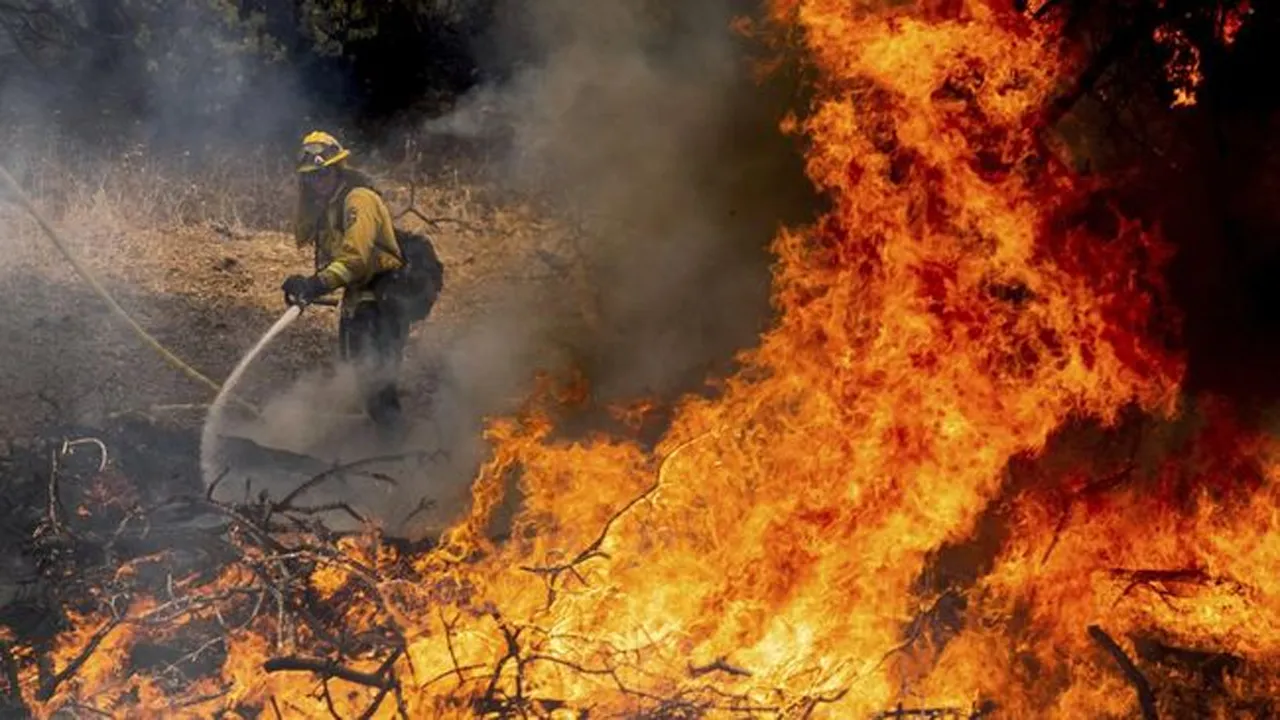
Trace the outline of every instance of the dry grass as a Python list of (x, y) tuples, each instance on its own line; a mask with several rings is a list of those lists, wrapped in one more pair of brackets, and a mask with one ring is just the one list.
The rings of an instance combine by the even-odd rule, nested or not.
[[(226, 376), (240, 356), (282, 311), (279, 284), (286, 275), (311, 269), (310, 250), (296, 248), (286, 230), (292, 218), (293, 180), (286, 168), (267, 162), (250, 165), (240, 157), (193, 173), (180, 162), (160, 162), (136, 150), (109, 162), (69, 161), (54, 147), (39, 158), (14, 169), (36, 204), (65, 236), (72, 249), (138, 321), (171, 349), (216, 381)], [(10, 351), (0, 366), (0, 382), (6, 390), (0, 408), (0, 434), (17, 434), (37, 424), (77, 421), (92, 423), (105, 414), (160, 405), (207, 402), (206, 392), (166, 366), (111, 317), (83, 281), (15, 205), (0, 201), (0, 245), (6, 250), (0, 288), (13, 302), (0, 327)], [(483, 190), (455, 178), (420, 186), (369, 167), (385, 184), (388, 202), (400, 225), (430, 233), (447, 268), (447, 287), (430, 321), (433, 341), (463, 329), (512, 289), (553, 284), (566, 296), (587, 297), (569, 233), (528, 206), (509, 202), (498, 207)], [(246, 380), (249, 392), (262, 392), (329, 360), (337, 321), (331, 308), (307, 312)]]
[(241, 232), (251, 228), (284, 230), (290, 216), (289, 195), (291, 189), (287, 163), (257, 148), (201, 160), (186, 156), (159, 158), (139, 146), (108, 154), (91, 155), (78, 148), (52, 139), (36, 142), (19, 138), (17, 146), (25, 150), (11, 169), (32, 195), (40, 199), (49, 214), (61, 217), (84, 212), (94, 219), (120, 221), (134, 227), (210, 224)]

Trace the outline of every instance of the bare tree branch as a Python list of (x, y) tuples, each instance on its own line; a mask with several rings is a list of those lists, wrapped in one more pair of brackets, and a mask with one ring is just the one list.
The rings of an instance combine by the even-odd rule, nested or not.
[(1150, 685), (1146, 678), (1124, 651), (1103, 629), (1096, 625), (1091, 625), (1087, 629), (1089, 635), (1099, 646), (1111, 656), (1129, 682), (1135, 689), (1144, 720), (1158, 720), (1158, 716), (1155, 698)]

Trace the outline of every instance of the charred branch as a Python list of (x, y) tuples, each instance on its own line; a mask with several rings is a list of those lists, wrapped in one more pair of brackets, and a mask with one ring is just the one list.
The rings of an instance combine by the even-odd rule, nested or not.
[(747, 677), (751, 676), (751, 672), (741, 668), (730, 664), (725, 657), (722, 656), (717, 658), (711, 663), (704, 665), (698, 665), (690, 664), (689, 671), (692, 676), (697, 677), (714, 672), (723, 672), (732, 675), (743, 677)]
[(1057, 6), (1061, 4), (1061, 0), (1044, 0), (1040, 5), (1033, 13), (1033, 17), (1038, 20), (1042, 19), (1052, 10)]
[(58, 462), (59, 454), (54, 450), (51, 454), (48, 483), (47, 506), (46, 510), (48, 526), (51, 532), (56, 536), (62, 536), (67, 534), (60, 519), (63, 511), (58, 484), (59, 467)]
[(802, 703), (803, 712), (800, 717), (807, 719), (821, 706), (832, 704), (839, 701), (850, 691), (847, 687), (836, 692), (807, 698)]
[(378, 689), (390, 689), (395, 681), (386, 673), (385, 668), (373, 673), (359, 671), (342, 665), (334, 660), (289, 656), (269, 659), (262, 666), (267, 673), (286, 672), (310, 672), (325, 679), (336, 678), (355, 684)]
[(465, 682), (464, 671), (459, 662), (455, 649), (453, 635), (458, 618), (456, 616), (452, 621), (445, 618), (443, 610), (440, 610), (440, 618), (445, 631), (445, 638), (446, 646), (453, 668), (453, 673), (456, 674), (459, 687)]
[(420, 514), (428, 512), (436, 507), (436, 501), (423, 496), (415, 506), (400, 522), (401, 526), (405, 526), (416, 517)]
[(1134, 648), (1137, 656), (1145, 661), (1198, 675), (1206, 685), (1216, 688), (1223, 687), (1228, 677), (1244, 668), (1246, 664), (1242, 658), (1226, 653), (1175, 647), (1152, 638), (1134, 638)]
[[(441, 454), (437, 451), (432, 452), (423, 452), (403, 453), (365, 458), (347, 463), (336, 465), (315, 475), (300, 485), (272, 506), (272, 510), (277, 512), (291, 509), (295, 500), (305, 493), (329, 480), (337, 478), (356, 470), (377, 464), (410, 459), (423, 460), (433, 459)], [(361, 473), (365, 476), (393, 486), (398, 485), (394, 479), (382, 474), (374, 473)]]
[[(262, 666), (268, 672), (305, 672), (315, 677), (314, 707), (297, 707), (284, 695), (250, 711), (280, 718), (336, 711), (348, 683), (364, 688), (349, 718), (408, 716), (405, 696), (431, 688), (459, 706), (509, 717), (545, 717), (552, 712), (590, 712), (554, 697), (541, 697), (534, 670), (565, 671), (629, 698), (637, 718), (699, 717), (718, 711), (737, 716), (813, 717), (851, 691), (838, 680), (815, 681), (812, 686), (834, 690), (797, 697), (776, 688), (754, 685), (752, 670), (729, 661), (732, 655), (677, 662), (656, 692), (647, 685), (646, 651), (660, 642), (622, 649), (604, 640), (519, 622), (473, 602), (465, 590), (417, 610), (437, 613), (444, 632), (432, 631), (445, 662), (419, 673), (404, 647), (404, 603), (397, 589), (434, 580), (417, 575), (411, 560), (369, 561), (345, 554), (334, 535), (308, 513), (328, 506), (305, 507), (291, 498), (287, 508), (264, 498), (245, 505), (219, 503), (197, 495), (128, 507), (110, 516), (59, 513), (62, 525), (86, 541), (115, 548), (74, 587), (108, 588), (112, 594), (137, 594), (139, 578), (155, 583), (145, 568), (154, 563), (163, 582), (147, 591), (156, 603), (145, 612), (112, 621), (61, 673), (46, 668), (37, 686), (70, 696), (67, 680), (80, 671), (115, 624), (128, 623), (142, 639), (132, 645), (131, 670), (176, 690), (208, 679), (230, 650), (232, 635), (245, 630), (279, 638), (275, 657)], [(142, 540), (182, 536), (165, 523), (183, 522), (200, 513), (216, 515), (217, 524), (201, 537), (217, 567), (163, 577), (173, 563), (136, 556), (141, 549), (164, 550)], [(1246, 661), (1206, 651), (1186, 651), (1134, 640), (1137, 661), (1185, 677), (1201, 673), (1207, 685)], [(592, 558), (607, 558), (605, 541), (621, 532), (620, 522), (664, 482), (665, 460), (654, 483), (618, 507), (568, 563), (524, 569), (545, 576), (570, 572)], [(903, 642), (882, 659), (950, 633), (962, 596), (944, 591), (903, 630)], [(1183, 569), (1115, 569), (1112, 574), (1126, 590), (1231, 582), (1195, 568)], [(990, 704), (972, 708), (897, 706), (876, 718), (986, 718), (995, 711)], [(218, 684), (202, 684), (195, 697), (178, 690), (172, 707), (196, 707), (213, 715), (224, 704)], [(1137, 669), (1115, 657), (1115, 642), (1095, 627), (1089, 633), (1113, 658), (1142, 698), (1155, 697), (1149, 685), (1129, 677)], [(489, 641), (499, 640), (497, 651), (477, 661), (461, 638), (474, 636), (478, 616)], [(311, 580), (316, 570), (326, 565), (341, 570), (345, 578), (337, 591), (319, 592)], [(1129, 467), (1088, 484), (1076, 497), (1109, 491), (1127, 480)], [(62, 491), (70, 508), (79, 506), (70, 469), (61, 469)], [(43, 515), (44, 482), (33, 482), (34, 516)], [(397, 555), (415, 557), (432, 547), (393, 543)], [(14, 689), (19, 670), (3, 665), (11, 699), (22, 700)], [(353, 608), (369, 620), (353, 631), (346, 628)], [(227, 569), (244, 569), (236, 587), (223, 585)], [(162, 639), (174, 628), (182, 628), (183, 642), (176, 647)], [(46, 652), (21, 657), (23, 663), (48, 662)], [(126, 565), (128, 581), (109, 577)], [(552, 651), (578, 642), (579, 649)]]
[(197, 706), (217, 700), (226, 696), (233, 689), (229, 687), (221, 690), (181, 701), (173, 705), (174, 708), (185, 708)]
[(1178, 596), (1171, 588), (1179, 585), (1218, 586), (1225, 585), (1235, 592), (1245, 592), (1246, 588), (1233, 579), (1210, 576), (1205, 570), (1198, 568), (1182, 568), (1180, 569), (1112, 569), (1109, 574), (1114, 578), (1126, 581), (1127, 585), (1116, 599), (1117, 604), (1139, 588), (1145, 588), (1153, 592), (1168, 604), (1169, 598)]
[(522, 630), (511, 628), (495, 614), (494, 619), (502, 633), (506, 644), (506, 652), (498, 661), (492, 673), (490, 681), (479, 703), (480, 707), (491, 706), (496, 703), (498, 688), (504, 669), (508, 663), (514, 661), (516, 670), (514, 675), (515, 691), (514, 700), (518, 703), (522, 703), (524, 683), (523, 678), (523, 662), (520, 652), (519, 638)]
[(1110, 635), (1097, 625), (1092, 625), (1088, 627), (1089, 636), (1112, 658), (1127, 680), (1135, 689), (1144, 720), (1158, 720), (1156, 700), (1149, 682), (1142, 672)]
[(338, 713), (334, 704), (329, 685), (330, 676), (322, 676), (321, 683), (322, 697), (325, 702), (326, 708), (330, 716), (336, 720), (346, 720)]
[(375, 673), (378, 676), (389, 678), (390, 682), (380, 690), (364, 713), (360, 715), (360, 720), (370, 720), (381, 706), (387, 695), (393, 689), (397, 691), (398, 709), (401, 715), (405, 715), (403, 699), (399, 694), (399, 684), (395, 680), (395, 676), (392, 671), (395, 664), (403, 654), (403, 648), (397, 648), (383, 663)]
[(86, 644), (84, 648), (70, 661), (66, 667), (41, 684), (36, 696), (40, 701), (45, 701), (51, 698), (60, 684), (72, 677), (79, 671), (109, 634), (120, 624), (123, 618), (115, 617), (99, 628)]

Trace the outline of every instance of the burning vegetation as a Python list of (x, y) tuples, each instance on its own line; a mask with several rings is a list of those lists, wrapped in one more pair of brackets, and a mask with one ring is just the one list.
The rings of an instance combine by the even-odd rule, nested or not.
[[(1088, 71), (1069, 49), (1051, 2), (1031, 10), (980, 0), (890, 6), (820, 0), (773, 0), (769, 22), (797, 37), (816, 76), (814, 102), (786, 126), (806, 139), (808, 175), (831, 205), (813, 226), (783, 230), (773, 244), (776, 321), (713, 396), (681, 400), (657, 442), (611, 436), (568, 441), (556, 433), (556, 416), (581, 399), (580, 388), (543, 387), (518, 415), (489, 422), (492, 455), (474, 480), (470, 513), (440, 537), (415, 544), (369, 531), (338, 536), (316, 519), (324, 511), (365, 520), (354, 506), (309, 504), (308, 491), (360, 468), (335, 468), (281, 499), (147, 498), (126, 479), (91, 463), (75, 472), (78, 507), (62, 507), (70, 471), (49, 471), (38, 541), (61, 588), (66, 625), (47, 643), (11, 636), (0, 650), (9, 702), (46, 717), (59, 710), (114, 717), (957, 717), (1273, 717), (1280, 627), (1280, 466), (1273, 439), (1238, 423), (1229, 404), (1184, 394), (1177, 316), (1163, 280), (1171, 250), (1158, 227), (1129, 212), (1106, 182), (1075, 172), (1050, 126)], [(1179, 105), (1193, 101), (1197, 46), (1158, 23), (1144, 29), (1172, 48), (1169, 71)], [(509, 523), (498, 522), (498, 508), (518, 491), (519, 509)], [(1221, 36), (1229, 42), (1247, 13), (1224, 15)], [(209, 523), (174, 534), (174, 519), (207, 518)], [(53, 449), (54, 459), (93, 451), (85, 445)]]

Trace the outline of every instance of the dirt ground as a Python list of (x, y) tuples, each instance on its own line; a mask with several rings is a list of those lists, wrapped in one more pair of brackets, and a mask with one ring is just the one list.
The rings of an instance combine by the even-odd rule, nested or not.
[[(477, 457), (472, 436), (483, 416), (515, 406), (536, 370), (564, 364), (549, 318), (580, 319), (572, 246), (564, 230), (521, 207), (495, 207), (475, 200), (469, 188), (454, 186), (417, 191), (413, 213), (403, 214), (396, 224), (429, 233), (446, 267), (446, 285), (429, 320), (413, 328), (401, 383), (407, 412), (416, 422), (441, 415), (442, 394), (454, 402), (443, 421), (457, 431), (436, 443), (469, 446), (449, 472), (457, 496)], [(64, 426), (101, 427), (125, 415), (198, 433), (214, 393), (172, 367), (120, 322), (30, 219), (14, 205), (0, 203), (0, 244), (7, 250), (0, 283), (7, 311), (0, 315), (0, 438), (14, 444)], [(311, 256), (284, 233), (216, 225), (148, 227), (124, 221), (108, 207), (89, 207), (50, 218), (75, 253), (126, 310), (161, 343), (215, 382), (223, 382), (243, 355), (285, 310), (278, 287), (286, 275), (310, 270)], [(362, 422), (355, 396), (334, 377), (336, 309), (317, 306), (306, 311), (250, 368), (236, 394), (268, 408), (267, 417), (251, 430), (254, 441), (305, 452), (348, 441)], [(394, 214), (409, 207), (406, 188), (392, 188), (387, 199)], [(395, 509), (417, 496), (394, 494), (381, 500)], [(539, 331), (512, 339), (512, 329), (536, 323)], [(344, 445), (345, 458), (363, 454), (358, 440)], [(346, 417), (343, 424), (317, 420), (325, 413)], [(442, 375), (453, 379), (451, 393), (441, 393)], [(421, 429), (409, 441), (421, 444)]]
[[(0, 321), (4, 352), (0, 373), (5, 390), (0, 412), (0, 434), (16, 433), (51, 422), (94, 422), (111, 413), (133, 410), (180, 413), (173, 405), (208, 403), (212, 393), (167, 364), (115, 317), (29, 219), (16, 206), (0, 204), (0, 232), (6, 252), (0, 283), (8, 307)], [(119, 220), (87, 214), (53, 221), (72, 249), (134, 318), (164, 345), (216, 382), (225, 378), (243, 354), (284, 311), (278, 285), (287, 274), (310, 271), (310, 250), (295, 248), (291, 237), (281, 232), (227, 229), (213, 226), (150, 228), (124, 226)], [(430, 333), (442, 333), (484, 310), (494, 283), (530, 286), (563, 280), (542, 258), (564, 253), (555, 226), (537, 221), (531, 214), (466, 203), (459, 188), (419, 194), (416, 205), (425, 216), (446, 219), (428, 227), (411, 214), (396, 223), (430, 234), (447, 269), (446, 287), (429, 321), (413, 330), (413, 345)], [(337, 325), (335, 308), (310, 308), (264, 356), (245, 379), (245, 394), (273, 387), (331, 359)], [(397, 198), (392, 192), (388, 202), (398, 211)]]

